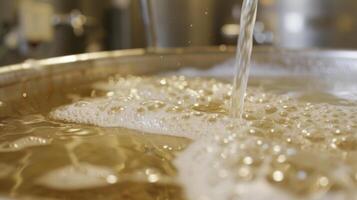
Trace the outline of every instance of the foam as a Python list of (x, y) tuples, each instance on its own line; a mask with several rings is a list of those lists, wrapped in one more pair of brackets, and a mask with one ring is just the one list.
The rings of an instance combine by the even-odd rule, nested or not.
[[(190, 138), (195, 140), (175, 161), (178, 171), (178, 178), (185, 189), (188, 198), (193, 200), (236, 199), (329, 199), (333, 200), (350, 199), (356, 195), (353, 177), (357, 172), (357, 162), (354, 158), (357, 154), (357, 138), (353, 135), (357, 128), (357, 109), (354, 104), (338, 105), (299, 102), (286, 95), (278, 95), (255, 88), (249, 88), (246, 100), (244, 119), (239, 125), (228, 117), (228, 112), (231, 86), (211, 79), (175, 77), (165, 78), (149, 78), (129, 77), (127, 78), (117, 78), (105, 83), (96, 84), (95, 88), (108, 92), (107, 96), (85, 100), (61, 107), (51, 112), (50, 116), (55, 119), (71, 122), (91, 124), (106, 127), (123, 127), (150, 133), (170, 135)], [(332, 187), (339, 189), (329, 192)]]
[[(204, 69), (191, 67), (185, 67), (177, 71), (165, 73), (167, 75), (182, 75), (188, 77), (207, 77), (226, 78), (228, 77), (233, 78), (235, 71), (235, 59), (229, 59), (208, 69)], [(254, 59), (251, 67), (250, 72), (256, 76), (268, 76), (272, 77), (277, 76), (289, 76), (293, 73), (288, 69), (290, 68), (279, 67), (275, 65), (264, 64), (260, 63), (254, 63)]]
[(36, 182), (38, 184), (50, 188), (60, 190), (72, 190), (85, 189), (105, 186), (111, 184), (111, 179), (116, 178), (115, 173), (112, 169), (105, 167), (101, 166), (97, 166), (86, 163), (80, 163), (79, 166), (65, 166), (51, 171), (38, 178)]
[[(332, 200), (351, 199), (356, 198), (354, 175), (357, 171), (357, 163), (355, 159), (357, 147), (357, 139), (353, 135), (357, 130), (355, 116), (357, 112), (357, 108), (349, 106), (339, 106), (327, 104), (306, 104), (281, 96), (273, 96), (261, 102), (255, 98), (248, 95), (248, 106), (254, 103), (254, 115), (249, 122), (236, 129), (222, 133), (205, 136), (197, 140), (182, 153), (175, 162), (179, 172), (179, 179), (185, 187), (189, 199), (205, 200), (226, 199), (279, 199), (315, 199), (319, 200), (328, 199)], [(340, 188), (333, 192), (329, 192), (331, 187)], [(280, 98), (285, 100), (276, 100)]]
[(52, 141), (53, 140), (40, 137), (30, 136), (25, 136), (27, 137), (20, 138), (14, 141), (10, 142), (5, 142), (1, 144), (0, 145), (0, 152), (11, 152), (20, 151), (27, 148), (39, 146), (45, 146), (51, 144)]
[[(324, 91), (342, 99), (353, 100), (357, 100), (357, 87), (355, 83), (356, 72), (356, 68), (352, 65), (345, 63), (334, 63), (330, 61), (304, 61), (307, 63), (294, 66), (292, 65), (297, 61), (289, 61), (289, 58), (283, 60), (281, 64), (286, 62), (288, 66), (268, 63), (255, 62), (252, 60), (250, 71), (250, 78), (254, 77), (275, 78), (280, 78), (285, 77), (302, 79), (300, 78), (308, 77), (315, 82), (307, 85), (310, 90), (317, 90), (314, 92), (319, 92)], [(208, 77), (223, 78), (232, 80), (235, 73), (235, 59), (231, 59), (207, 69), (189, 67), (185, 67), (177, 71), (165, 73), (167, 75), (181, 75), (189, 77)]]
[[(254, 178), (249, 178), (245, 179), (240, 177), (253, 171), (251, 166), (241, 166), (237, 164), (237, 157), (244, 157), (245, 153), (234, 152), (226, 155), (226, 158), (222, 158), (222, 152), (227, 152), (235, 148), (239, 148), (238, 144), (242, 145), (247, 143), (237, 143), (228, 147), (215, 146), (218, 142), (214, 140), (198, 140), (191, 145), (175, 162), (179, 172), (179, 180), (183, 183), (188, 199), (206, 200), (225, 199), (259, 200), (272, 199), (281, 200), (292, 199), (290, 200), (305, 199), (323, 200), (327, 199), (334, 200), (354, 199), (352, 197), (356, 195), (354, 191), (349, 190), (352, 185), (348, 186), (337, 192), (327, 192), (323, 189), (312, 192), (306, 191), (306, 195), (297, 195), (289, 190), (294, 190), (295, 185), (290, 185), (285, 188), (280, 188), (278, 183), (271, 183), (266, 179), (270, 174), (269, 170), (275, 163), (269, 160), (274, 156), (269, 153), (263, 162), (265, 162), (254, 175), (246, 175), (249, 176), (257, 176)], [(340, 165), (337, 169), (333, 169), (336, 163), (330, 164), (327, 162), (322, 162), (318, 154), (309, 158), (311, 169), (312, 172), (321, 175), (324, 171), (333, 174), (328, 177), (330, 182), (345, 179), (350, 169), (343, 169), (344, 166)], [(326, 164), (330, 166), (325, 169), (321, 166), (314, 166), (314, 165)], [(257, 147), (251, 147), (247, 149), (253, 151), (257, 150)], [(252, 143), (258, 141), (253, 139), (245, 142)], [(300, 184), (311, 184), (307, 181), (301, 181)], [(341, 173), (341, 177), (335, 177), (336, 173)], [(265, 145), (275, 146), (266, 142)], [(306, 156), (305, 153), (298, 156)], [(332, 156), (326, 159), (332, 159)], [(310, 185), (306, 187), (314, 187)]]
[[(221, 83), (211, 80), (203, 81), (199, 79), (187, 80), (183, 77), (175, 77), (159, 79), (131, 77), (125, 79), (121, 79), (105, 83), (96, 84), (95, 88), (110, 91), (110, 96), (84, 101), (80, 101), (54, 110), (50, 115), (54, 119), (72, 122), (90, 124), (105, 127), (121, 127), (138, 130), (149, 133), (171, 135), (193, 139), (198, 137), (202, 133), (209, 134), (221, 129), (230, 122), (229, 118), (218, 113), (209, 113), (201, 112), (194, 108), (196, 103), (207, 104), (214, 101), (221, 102), (222, 109), (226, 109), (228, 103), (226, 95), (230, 90), (230, 85)], [(212, 120), (219, 121), (219, 123), (211, 123)], [(211, 95), (206, 95), (207, 91)], [(205, 88), (204, 92), (201, 88)]]

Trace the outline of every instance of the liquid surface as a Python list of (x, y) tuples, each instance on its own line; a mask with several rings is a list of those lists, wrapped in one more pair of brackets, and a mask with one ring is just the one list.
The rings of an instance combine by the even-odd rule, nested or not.
[(69, 90), (65, 90), (50, 94), (33, 94), (29, 92), (19, 94), (21, 98), (13, 102), (2, 101), (0, 109), (2, 116), (0, 123), (0, 198), (5, 197), (12, 199), (142, 199), (183, 199), (182, 191), (175, 179), (177, 172), (171, 161), (175, 158), (177, 154), (191, 142), (184, 138), (145, 134), (141, 131), (136, 131), (123, 128), (104, 128), (87, 125), (61, 122), (53, 120), (49, 116), (50, 111), (61, 105), (79, 101), (83, 99), (103, 97), (107, 95), (107, 91), (98, 89), (91, 84)]
[[(357, 169), (355, 154), (357, 143), (355, 137), (357, 120), (356, 101), (343, 99), (323, 91), (313, 93), (304, 91), (307, 83), (312, 84), (314, 80), (293, 79), (253, 78), (248, 90), (242, 124), (236, 125), (229, 115), (230, 98), (232, 86), (223, 81), (210, 78), (186, 78), (181, 76), (167, 77), (127, 77), (115, 76), (107, 80), (69, 92), (54, 94), (53, 101), (47, 99), (43, 102), (41, 111), (31, 104), (40, 103), (41, 96), (26, 95), (19, 102), (3, 102), (1, 109), (13, 114), (1, 119), (0, 168), (0, 192), (7, 196), (22, 199), (204, 199), (259, 199), (259, 190), (264, 198), (272, 194), (275, 199), (322, 197), (319, 199), (353, 199)], [(193, 144), (186, 149), (190, 142), (190, 138), (194, 140)]]

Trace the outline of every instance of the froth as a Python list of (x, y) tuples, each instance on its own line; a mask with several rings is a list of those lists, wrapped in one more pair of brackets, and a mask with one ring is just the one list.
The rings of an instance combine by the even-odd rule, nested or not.
[(230, 119), (225, 115), (228, 103), (230, 90), (230, 85), (221, 83), (214, 80), (209, 80), (193, 79), (187, 80), (183, 77), (160, 78), (162, 79), (152, 78), (127, 77), (109, 81), (109, 83), (100, 83), (95, 85), (96, 88), (107, 91), (107, 97), (80, 101), (57, 109), (50, 114), (52, 118), (65, 121), (72, 122), (90, 124), (106, 127), (121, 127), (139, 130), (145, 132), (185, 137), (193, 139), (204, 133), (209, 134), (220, 130), (230, 123)]
[(236, 129), (202, 137), (196, 141), (183, 152), (175, 162), (179, 170), (179, 180), (184, 183), (189, 199), (276, 199), (354, 199), (356, 195), (355, 189), (357, 181), (357, 160), (355, 159), (357, 147), (357, 139), (354, 135), (357, 129), (355, 116), (357, 112), (356, 107), (325, 104), (302, 103), (287, 97), (270, 94), (260, 95), (256, 94), (246, 96), (247, 104), (245, 117), (247, 122)]
[(106, 83), (98, 83), (95, 87), (108, 92), (106, 97), (85, 100), (53, 110), (51, 118), (72, 122), (90, 124), (107, 127), (122, 127), (139, 130), (145, 132), (187, 137), (196, 140), (178, 158), (175, 163), (179, 171), (179, 176), (189, 199), (288, 199), (349, 199), (356, 195), (353, 189), (357, 186), (357, 139), (354, 135), (357, 128), (357, 108), (353, 106), (340, 106), (328, 104), (316, 104), (300, 102), (287, 96), (274, 94), (250, 87), (246, 96), (246, 104), (243, 116), (244, 120), (237, 126), (236, 120), (230, 119), (227, 112), (229, 105), (231, 86), (212, 79), (206, 79), (178, 77), (162, 78), (149, 78), (130, 77), (113, 79)]
[(93, 188), (97, 187), (104, 186), (111, 184), (110, 180), (114, 178), (114, 171), (108, 168), (100, 166), (96, 166), (86, 163), (82, 163), (78, 166), (66, 166), (49, 172), (41, 177), (37, 180), (37, 184), (43, 185), (43, 186), (55, 189), (62, 190), (71, 190)]

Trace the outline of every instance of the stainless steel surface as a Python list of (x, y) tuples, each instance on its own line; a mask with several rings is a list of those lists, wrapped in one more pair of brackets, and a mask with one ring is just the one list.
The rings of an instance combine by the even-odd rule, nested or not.
[(357, 33), (357, 1), (353, 0), (300, 0), (296, 1), (288, 0), (261, 0), (260, 9), (262, 15), (260, 19), (274, 34), (275, 39), (274, 44), (281, 47), (296, 48), (318, 47), (339, 48), (357, 48), (357, 38), (355, 37)]
[[(279, 47), (288, 48), (309, 48), (313, 47), (338, 48), (357, 48), (357, 1), (353, 0), (301, 0), (297, 1), (287, 0), (260, 0), (255, 37), (256, 44), (272, 44)], [(224, 43), (235, 44), (239, 28), (232, 25), (238, 24), (240, 15), (241, 0), (237, 1), (228, 0), (224, 1), (214, 0), (205, 0), (199, 1), (179, 0), (166, 1), (164, 0), (140, 0), (145, 3), (144, 10), (151, 10), (152, 16), (147, 15), (147, 32), (152, 31), (156, 37), (148, 37), (157, 42), (151, 42), (151, 46), (155, 43), (160, 47), (191, 46), (208, 45)], [(208, 14), (204, 16), (205, 9), (209, 10)]]
[[(24, 1), (20, 0), (0, 0), (0, 66), (18, 62), (30, 58), (41, 58), (90, 52), (108, 50), (145, 47), (145, 38), (143, 32), (143, 27), (140, 11), (139, 0), (104, 0), (99, 2), (96, 0), (28, 0)], [(21, 25), (19, 17), (24, 13), (35, 13), (35, 15), (29, 14), (25, 18), (39, 18), (43, 15), (36, 15), (37, 12), (24, 12), (24, 9), (20, 10), (21, 2), (29, 2), (43, 4), (47, 5), (53, 12), (53, 16), (43, 18), (53, 21), (51, 39), (45, 40), (31, 40), (20, 31)], [(35, 10), (34, 6), (27, 6), (27, 10)], [(33, 32), (41, 33), (42, 30)], [(38, 20), (34, 19), (33, 24)], [(44, 24), (39, 22), (37, 24)]]
[(84, 83), (107, 77), (113, 74), (121, 74), (125, 75), (130, 74), (148, 74), (156, 72), (179, 68), (183, 66), (187, 66), (192, 65), (200, 67), (207, 67), (222, 62), (232, 54), (225, 51), (220, 51), (215, 48), (208, 48), (206, 49), (183, 49), (159, 50), (156, 52), (147, 52), (141, 49), (93, 53), (60, 57), (41, 60), (31, 60), (24, 63), (4, 67), (0, 69), (0, 100), (21, 98), (23, 91), (29, 91), (36, 93), (42, 91), (56, 91), (56, 89)]
[[(161, 47), (196, 46), (203, 46), (223, 44), (236, 44), (239, 17), (241, 0), (202, 0), (198, 1), (182, 0), (104, 0), (99, 3), (95, 0), (33, 0), (41, 2), (46, 2), (54, 6), (55, 15), (64, 17), (55, 27), (53, 41), (47, 42), (25, 41), (18, 32), (17, 14), (19, 0), (0, 0), (0, 65), (17, 62), (29, 58), (40, 58), (107, 49), (140, 48), (145, 47), (145, 31), (142, 23), (140, 5), (140, 1), (148, 3), (153, 13), (151, 22), (147, 21), (147, 25), (153, 24), (152, 29), (156, 36), (156, 42), (150, 42), (151, 46), (155, 45)], [(309, 48), (313, 47), (344, 48), (357, 48), (357, 12), (357, 2), (353, 0), (301, 0), (297, 1), (287, 0), (260, 0), (257, 25), (255, 31), (255, 40), (257, 44), (273, 44), (279, 47), (288, 48)], [(89, 19), (95, 19), (95, 23), (87, 24), (80, 24), (83, 16)], [(83, 15), (72, 15), (74, 10), (80, 10)], [(73, 22), (80, 22), (74, 26)], [(76, 19), (72, 21), (68, 19)]]
[[(173, 70), (188, 66), (203, 68), (208, 68), (212, 66), (234, 57), (234, 48), (228, 47), (211, 47), (209, 48), (194, 48), (172, 49), (165, 49), (147, 52), (141, 49), (93, 53), (30, 61), (23, 63), (0, 68), (0, 100), (12, 99), (21, 97), (23, 91), (30, 91), (34, 93), (41, 91), (51, 91), (57, 88), (65, 87), (97, 80), (101, 78), (107, 77), (112, 74), (121, 74), (125, 75), (132, 74), (136, 75), (145, 74), (150, 74), (169, 70)], [(313, 72), (317, 78), (329, 78), (333, 81), (339, 75), (344, 79), (348, 79), (353, 82), (357, 82), (355, 78), (357, 75), (357, 51), (314, 50), (294, 51), (281, 50), (272, 48), (261, 47), (254, 50), (253, 55), (253, 63), (260, 68), (267, 66), (274, 66), (277, 71), (270, 71), (270, 73), (277, 73), (281, 69), (288, 69), (291, 75), (311, 75)]]
[(202, 46), (214, 44), (215, 40), (215, 27), (216, 9), (215, 9), (219, 2), (215, 0), (204, 0), (200, 1), (184, 0), (141, 0), (146, 30), (148, 37), (149, 46), (162, 47), (173, 47), (196, 46)]

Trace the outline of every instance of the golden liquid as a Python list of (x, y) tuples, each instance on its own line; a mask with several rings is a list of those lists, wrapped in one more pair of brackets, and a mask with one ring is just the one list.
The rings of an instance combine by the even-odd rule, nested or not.
[[(0, 110), (2, 116), (0, 123), (0, 195), (8, 196), (18, 199), (183, 199), (181, 188), (175, 183), (176, 170), (171, 162), (175, 157), (177, 152), (181, 151), (191, 141), (184, 138), (145, 134), (141, 132), (122, 128), (105, 128), (54, 121), (47, 117), (50, 110), (60, 105), (70, 103), (73, 99), (104, 95), (104, 92), (92, 90), (91, 86), (85, 86), (69, 90), (64, 90), (57, 93), (32, 95), (28, 91), (27, 95), (19, 94), (21, 98), (12, 102), (3, 101)], [(68, 166), (75, 166), (75, 169), (85, 174), (87, 169), (81, 167), (88, 163), (94, 166), (110, 168), (118, 178), (115, 182), (98, 187), (79, 189), (59, 189), (47, 187), (40, 183), (39, 179), (48, 172)]]
[[(122, 128), (104, 128), (87, 125), (60, 122), (49, 119), (47, 114), (55, 107), (85, 98), (95, 98), (107, 95), (109, 91), (94, 90), (91, 85), (87, 85), (49, 95), (45, 94), (33, 95), (27, 93), (18, 100), (11, 102), (2, 102), (0, 109), (3, 116), (0, 121), (0, 194), (16, 198), (51, 199), (185, 199), (184, 194), (176, 179), (177, 172), (172, 162), (179, 152), (186, 148), (191, 141), (183, 138), (148, 134)], [(331, 132), (337, 133), (326, 136), (319, 133), (309, 134), (305, 133), (304, 138), (308, 141), (322, 147), (326, 147), (330, 145), (327, 141), (336, 137), (337, 156), (355, 152), (357, 140), (349, 137), (356, 129), (357, 119), (352, 119), (353, 124), (349, 128), (340, 120), (338, 115), (331, 117)], [(51, 187), (41, 181), (46, 174), (54, 170), (60, 169), (71, 166), (75, 172), (101, 179), (103, 184), (99, 186), (87, 187), (78, 189)], [(257, 88), (261, 91), (279, 94), (302, 90), (309, 81), (284, 79), (277, 80), (258, 78), (251, 82), (250, 89)], [(217, 118), (229, 115), (224, 105), (228, 105), (231, 93), (227, 93), (221, 101), (208, 101), (214, 85), (221, 84), (219, 80), (211, 80), (210, 87), (201, 92), (202, 102), (192, 105), (191, 109), (206, 113), (215, 113)], [(297, 101), (304, 104), (308, 101), (313, 103), (342, 104), (347, 106), (356, 107), (356, 103), (352, 101), (346, 101), (330, 94), (314, 92), (312, 93), (303, 93)], [(282, 174), (273, 174), (280, 168), (286, 177), (289, 173), (295, 173), (294, 168), (284, 168), (283, 164), (278, 163), (272, 165), (272, 175), (267, 178), (287, 190), (295, 190), (295, 185), (301, 185), (300, 182), (293, 182), (273, 181)], [(261, 137), (267, 140), (273, 138), (287, 139), (278, 133), (273, 136), (265, 134), (272, 131), (268, 121), (256, 124), (257, 129), (250, 134)], [(330, 187), (329, 183), (318, 174), (313, 178), (311, 184), (304, 183), (295, 193), (303, 194), (307, 191), (316, 191), (316, 180)], [(110, 169), (110, 174), (89, 174), (90, 169), (86, 168), (87, 164)], [(262, 117), (262, 113), (257, 116), (251, 111), (252, 107), (247, 106), (243, 118), (249, 122)], [(261, 99), (248, 98), (248, 104), (252, 105), (257, 104), (261, 101), (269, 101), (269, 95)], [(280, 111), (281, 118), (280, 124), (289, 126), (289, 119)], [(174, 86), (179, 90), (200, 90), (196, 87), (192, 88), (186, 84), (182, 89), (179, 84)], [(276, 108), (267, 106), (265, 115), (277, 112)], [(287, 105), (285, 112), (294, 112), (294, 108)], [(152, 78), (160, 84), (164, 78)], [(332, 155), (334, 149), (330, 150), (326, 151), (326, 155)], [(343, 162), (353, 161), (349, 158), (341, 158)], [(215, 123), (216, 118), (206, 119), (211, 123)], [(304, 145), (292, 142), (291, 146)], [(252, 178), (249, 173), (249, 177), (241, 176), (247, 179)], [(254, 154), (248, 154), (255, 160)], [(180, 113), (180, 108), (174, 110)], [(163, 83), (161, 87), (167, 87)]]

